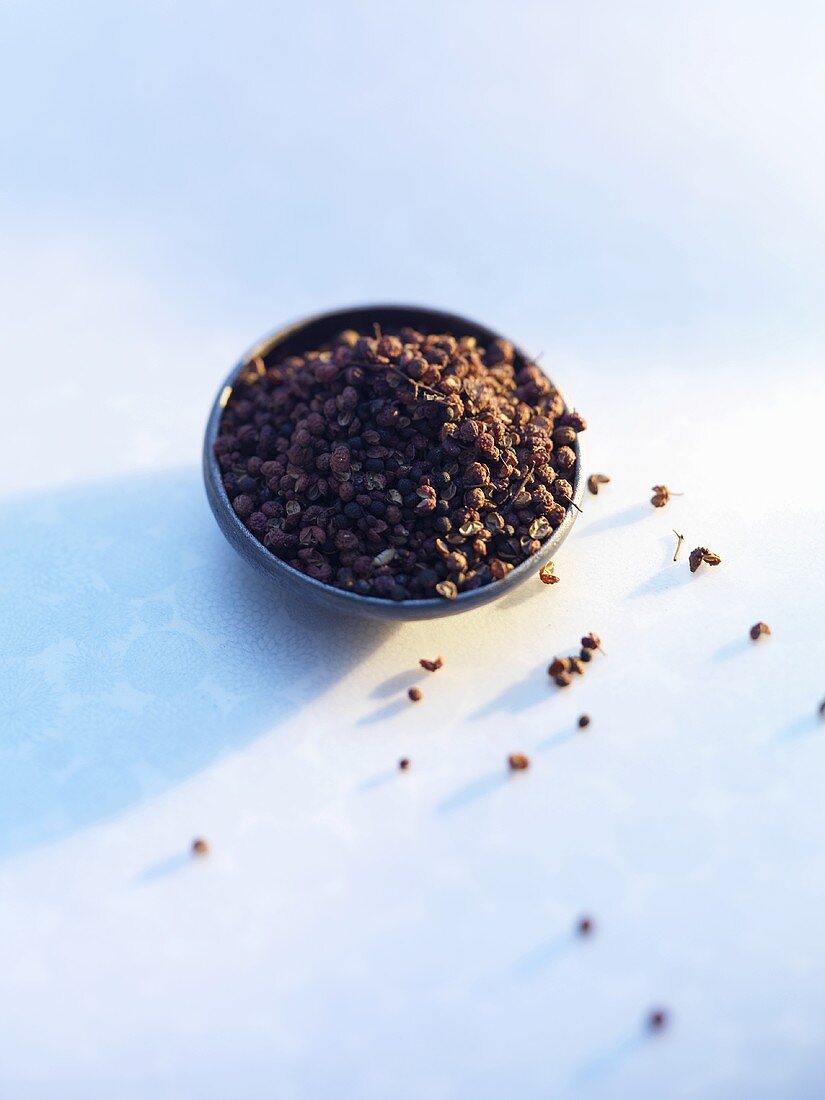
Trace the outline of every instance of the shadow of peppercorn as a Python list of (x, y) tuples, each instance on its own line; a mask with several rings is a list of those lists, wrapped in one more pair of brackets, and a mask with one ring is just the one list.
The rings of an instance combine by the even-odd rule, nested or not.
[(12, 501), (0, 508), (0, 789), (0, 856), (61, 837), (154, 795), (271, 729), (327, 688), (384, 639), (393, 626), (332, 617), (272, 590), (230, 550), (213, 524), (196, 470), (159, 474)]
[(557, 690), (548, 676), (546, 662), (534, 667), (525, 677), (509, 685), (498, 695), (473, 712), (470, 717), (477, 719), (487, 717), (503, 711), (511, 713), (525, 710), (546, 700), (553, 691)]
[(640, 521), (654, 513), (649, 503), (642, 504), (640, 503), (602, 517), (591, 522), (581, 523), (581, 530), (577, 527), (577, 536), (582, 537), (588, 537), (609, 531), (619, 527), (627, 526)]
[(629, 599), (635, 599), (664, 593), (694, 582), (698, 579), (691, 573), (685, 562), (670, 563), (643, 581), (629, 593)]

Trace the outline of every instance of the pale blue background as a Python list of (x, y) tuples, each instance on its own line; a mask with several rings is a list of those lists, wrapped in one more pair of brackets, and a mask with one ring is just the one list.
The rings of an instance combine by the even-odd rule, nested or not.
[[(822, 1095), (825, 969), (821, 853), (825, 751), (815, 710), (822, 696), (823, 388), (825, 257), (825, 18), (821, 4), (713, 3), (4, 4), (0, 3), (0, 364), (4, 389), (0, 516), (0, 1092), (18, 1100), (225, 1100), (489, 1100), (555, 1097), (813, 1100)], [(614, 477), (581, 519), (557, 563), (562, 581), (450, 623), (391, 630), (328, 620), (266, 592), (223, 543), (206, 508), (196, 468), (206, 410), (239, 353), (269, 328), (313, 310), (368, 300), (413, 300), (468, 313), (500, 328), (537, 354), (589, 418), (587, 464)], [(548, 691), (544, 665), (595, 628), (609, 653), (568, 696)], [(723, 554), (723, 567), (694, 577), (671, 562), (674, 525)], [(447, 659), (416, 709), (405, 702), (421, 655)], [(640, 1023), (654, 1003), (671, 1008), (674, 1028), (650, 1042)], [(646, 504), (654, 480), (686, 491), (661, 514)], [(584, 945), (571, 932), (583, 908), (595, 914), (599, 935)], [(532, 755), (531, 772), (510, 780), (503, 762), (516, 749)], [(186, 848), (196, 833), (209, 836), (214, 855), (193, 867)], [(753, 647), (746, 628), (762, 617), (775, 633)], [(595, 718), (587, 736), (574, 723), (584, 708)]]

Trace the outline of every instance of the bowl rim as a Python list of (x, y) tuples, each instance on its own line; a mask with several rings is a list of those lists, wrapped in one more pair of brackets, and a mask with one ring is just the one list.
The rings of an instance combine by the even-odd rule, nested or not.
[[(577, 509), (583, 498), (585, 481), (583, 472), (581, 444), (578, 436), (572, 448), (576, 456), (572, 501), (562, 522), (542, 544), (540, 550), (516, 566), (501, 579), (467, 592), (460, 592), (451, 600), (439, 597), (399, 600), (363, 595), (311, 578), (271, 552), (248, 529), (232, 508), (213, 447), (219, 429), (221, 416), (241, 372), (256, 358), (264, 358), (280, 344), (310, 326), (340, 317), (342, 328), (354, 327), (345, 320), (355, 314), (411, 313), (411, 324), (415, 326), (414, 315), (439, 318), (446, 333), (464, 326), (488, 340), (507, 338), (483, 324), (462, 315), (423, 305), (384, 302), (338, 308), (309, 315), (273, 330), (253, 344), (240, 358), (220, 386), (211, 407), (204, 436), (203, 465), (208, 498), (213, 508), (219, 501), (224, 514), (228, 516), (235, 532), (264, 573), (280, 572), (285, 578), (301, 582), (316, 594), (338, 598), (352, 607), (386, 612), (388, 608), (411, 612), (431, 611), (445, 615), (486, 603), (507, 591), (537, 569), (538, 563), (551, 557), (568, 536), (578, 515)], [(537, 366), (553, 384), (561, 396), (566, 412), (571, 408), (551, 377), (535, 359), (527, 355), (515, 341), (511, 341), (517, 356)]]

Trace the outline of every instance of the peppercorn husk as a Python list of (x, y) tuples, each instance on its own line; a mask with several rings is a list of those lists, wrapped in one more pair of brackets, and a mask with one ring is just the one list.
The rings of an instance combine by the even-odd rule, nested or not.
[(420, 701), (422, 697), (422, 693), (420, 689), (416, 687), (411, 687), (408, 691), (408, 696), (411, 702), (416, 702)]
[(760, 621), (753, 625), (750, 629), (750, 637), (754, 640), (758, 640), (763, 635), (771, 635), (771, 628), (765, 623)]
[(560, 579), (555, 573), (555, 567), (553, 561), (549, 561), (539, 570), (539, 579), (546, 585), (552, 585), (558, 583)]
[(610, 483), (610, 477), (603, 474), (591, 474), (588, 478), (587, 484), (589, 492), (593, 495), (597, 495), (599, 491), (599, 485)]
[(443, 658), (440, 656), (433, 660), (423, 658), (419, 660), (419, 665), (427, 671), (434, 672), (443, 667)]
[(652, 487), (653, 489), (653, 495), (650, 502), (654, 507), (659, 508), (664, 507), (669, 501), (671, 494), (667, 486), (663, 485), (656, 485)]
[(703, 547), (697, 547), (689, 554), (689, 566), (692, 573), (696, 572), (701, 564), (705, 563), (711, 566), (715, 566), (721, 563), (721, 558), (716, 554)]
[(511, 770), (526, 770), (529, 766), (530, 762), (528, 757), (522, 753), (513, 753), (508, 758), (508, 764)]

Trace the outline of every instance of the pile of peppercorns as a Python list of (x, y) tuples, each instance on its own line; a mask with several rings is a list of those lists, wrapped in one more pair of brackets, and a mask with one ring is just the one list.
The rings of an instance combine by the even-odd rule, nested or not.
[(577, 434), (587, 426), (578, 412), (566, 410), (560, 394), (536, 365), (521, 358), (508, 341), (495, 340), (484, 348), (472, 336), (426, 335), (409, 327), (388, 335), (377, 328), (374, 336), (346, 330), (327, 346), (272, 363), (256, 358), (243, 370), (224, 411), (214, 449), (233, 510), (264, 547), (310, 577), (356, 594), (396, 600), (440, 597), (448, 599), (498, 580), (536, 552), (573, 505)]

